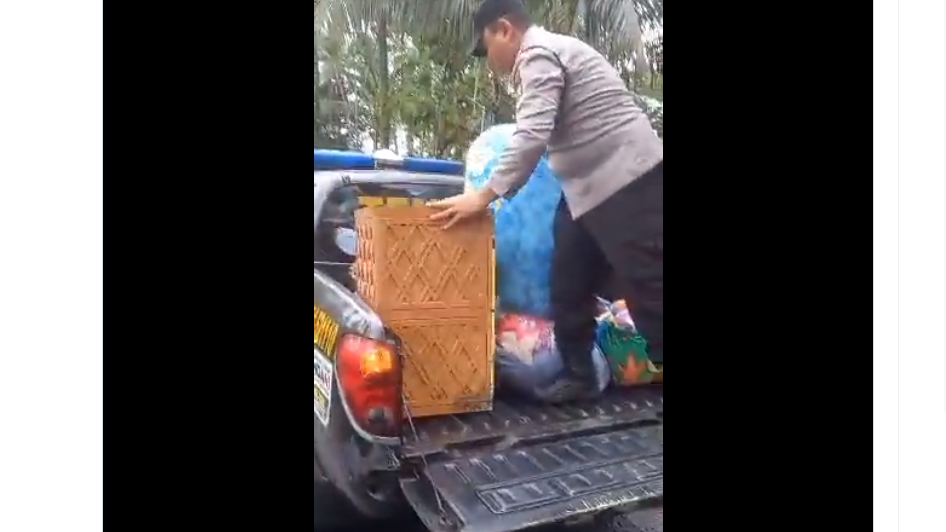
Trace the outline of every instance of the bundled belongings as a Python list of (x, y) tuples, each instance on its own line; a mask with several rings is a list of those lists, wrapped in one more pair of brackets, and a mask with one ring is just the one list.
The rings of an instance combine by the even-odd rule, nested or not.
[[(495, 227), (498, 308), (501, 313), (497, 323), (497, 380), (501, 387), (541, 400), (539, 389), (547, 387), (565, 372), (563, 360), (555, 344), (550, 304), (550, 278), (554, 245), (553, 229), (555, 213), (562, 196), (562, 190), (556, 177), (549, 168), (547, 158), (543, 157), (525, 184), (509, 199), (500, 198), (491, 205)], [(621, 386), (662, 382), (662, 372), (648, 358), (646, 341), (639, 335), (623, 302), (611, 303), (600, 299), (601, 310), (598, 319), (597, 344), (592, 355), (600, 391), (612, 381)], [(466, 159), (467, 188), (476, 190), (486, 185), (494, 168), (515, 131), (515, 124), (492, 126), (473, 142)]]
[[(497, 348), (496, 352), (497, 378), (501, 390), (510, 390), (527, 397), (538, 400), (546, 400), (540, 390), (545, 388), (565, 371), (563, 360), (555, 343), (552, 321), (519, 314), (507, 314), (499, 315), (497, 326)], [(603, 391), (609, 384), (611, 377), (608, 363), (599, 348), (595, 345), (592, 353), (598, 390)]]
[(612, 303), (599, 298), (600, 315), (598, 319), (597, 343), (604, 354), (610, 367), (611, 375), (616, 385), (625, 386), (662, 382), (662, 368), (656, 367), (648, 357), (646, 340), (638, 333), (626, 303), (622, 300)]
[[(495, 221), (496, 257), (498, 274), (497, 287), (500, 311), (526, 314), (542, 318), (550, 318), (550, 271), (554, 247), (553, 232), (554, 215), (562, 194), (561, 187), (548, 165), (547, 158), (543, 156), (527, 183), (510, 199), (499, 199), (491, 205)], [(466, 159), (466, 176), (468, 188), (479, 189), (485, 185), (515, 130), (515, 125), (507, 124), (492, 127), (484, 132), (473, 142)]]

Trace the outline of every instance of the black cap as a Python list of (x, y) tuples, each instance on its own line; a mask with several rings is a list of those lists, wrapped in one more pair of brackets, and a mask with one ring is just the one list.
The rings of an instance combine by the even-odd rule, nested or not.
[(471, 53), (475, 57), (484, 57), (487, 53), (482, 41), (483, 32), (487, 27), (506, 15), (526, 15), (527, 12), (521, 0), (484, 0), (477, 9), (473, 16), (475, 44)]

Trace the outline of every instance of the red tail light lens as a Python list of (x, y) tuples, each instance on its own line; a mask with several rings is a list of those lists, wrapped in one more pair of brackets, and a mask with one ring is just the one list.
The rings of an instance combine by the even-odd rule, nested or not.
[(355, 421), (361, 429), (372, 435), (388, 437), (396, 437), (400, 435), (401, 412), (401, 365), (393, 344), (349, 334), (344, 336), (340, 341), (337, 353), (337, 368), (341, 392)]

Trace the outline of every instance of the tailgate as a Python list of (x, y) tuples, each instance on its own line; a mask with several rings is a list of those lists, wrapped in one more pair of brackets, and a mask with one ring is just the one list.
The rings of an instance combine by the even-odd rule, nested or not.
[(494, 412), (419, 420), (410, 434), (405, 436), (404, 456), (415, 464), (417, 474), (401, 480), (406, 497), (430, 530), (465, 532), (507, 532), (599, 513), (618, 507), (663, 503), (662, 389), (617, 389), (595, 403), (559, 407), (497, 403)]

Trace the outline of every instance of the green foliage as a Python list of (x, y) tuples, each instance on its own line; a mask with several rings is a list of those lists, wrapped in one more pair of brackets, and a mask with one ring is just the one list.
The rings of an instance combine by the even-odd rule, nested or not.
[[(360, 148), (363, 140), (370, 137), (375, 149), (386, 147), (402, 153), (460, 159), (479, 132), (493, 123), (513, 122), (515, 101), (507, 86), (489, 74), (482, 61), (472, 61), (467, 53), (472, 39), (468, 25), (476, 0), (441, 0), (434, 2), (386, 0), (323, 0), (315, 5), (315, 147)], [(553, 31), (570, 32), (593, 44), (613, 62), (630, 88), (639, 96), (642, 105), (662, 137), (662, 40), (645, 43), (641, 41), (641, 29), (662, 27), (662, 0), (526, 0), (536, 21)]]
[(637, 99), (638, 103), (650, 120), (652, 125), (659, 136), (663, 139), (663, 108), (662, 101), (648, 96), (638, 96)]

